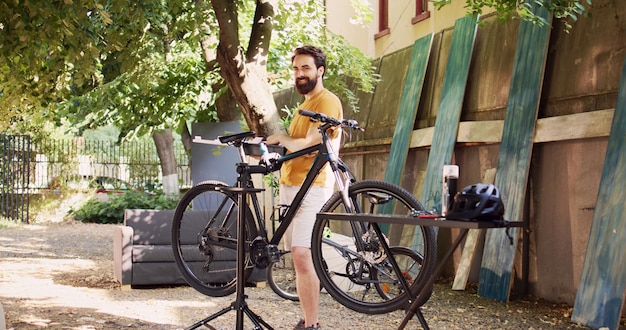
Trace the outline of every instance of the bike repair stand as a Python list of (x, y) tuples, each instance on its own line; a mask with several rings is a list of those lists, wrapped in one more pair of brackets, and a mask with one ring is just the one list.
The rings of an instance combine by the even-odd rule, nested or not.
[(264, 189), (232, 187), (226, 187), (222, 190), (238, 194), (238, 203), (239, 207), (237, 229), (237, 245), (236, 268), (236, 299), (229, 307), (225, 308), (185, 329), (195, 329), (203, 325), (211, 329), (215, 329), (208, 324), (208, 322), (232, 310), (236, 310), (236, 330), (242, 330), (244, 323), (244, 313), (253, 322), (255, 330), (262, 330), (261, 324), (270, 330), (274, 329), (259, 316), (250, 310), (245, 300), (246, 297), (244, 293), (245, 285), (245, 257), (246, 241), (245, 218), (246, 214), (242, 211), (246, 198), (247, 193), (254, 193), (262, 191)]

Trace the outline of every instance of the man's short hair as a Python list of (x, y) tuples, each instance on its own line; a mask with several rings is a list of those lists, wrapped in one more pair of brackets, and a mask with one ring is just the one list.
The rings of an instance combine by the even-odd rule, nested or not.
[(294, 50), (294, 54), (291, 59), (293, 64), (294, 56), (301, 55), (309, 55), (313, 57), (316, 68), (323, 67), (326, 69), (326, 56), (322, 50), (314, 46), (308, 45), (298, 47)]

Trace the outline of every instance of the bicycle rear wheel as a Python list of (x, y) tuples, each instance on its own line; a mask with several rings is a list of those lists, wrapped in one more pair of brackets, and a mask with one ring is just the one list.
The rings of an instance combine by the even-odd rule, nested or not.
[(294, 301), (299, 301), (296, 288), (296, 280), (295, 271), (290, 251), (285, 251), (285, 254), (281, 255), (279, 261), (271, 264), (267, 268), (266, 273), (266, 277), (268, 284), (273, 291), (282, 298)]
[[(237, 195), (223, 190), (227, 185), (218, 181), (206, 181), (195, 186), (185, 193), (177, 205), (172, 224), (171, 238), (174, 258), (178, 268), (189, 285), (206, 296), (218, 297), (229, 295), (235, 292), (236, 288), (237, 225), (240, 208), (237, 201)], [(245, 204), (243, 210), (246, 215), (246, 240), (249, 242), (257, 236), (257, 230), (249, 207)], [(250, 259), (249, 251), (246, 251), (244, 274), (246, 279), (251, 275), (254, 267)]]
[[(376, 233), (376, 223), (356, 222), (329, 219), (316, 221), (312, 238), (312, 254), (314, 266), (323, 286), (332, 297), (344, 306), (361, 313), (372, 314), (381, 314), (404, 308), (409, 301), (410, 296), (400, 282), (403, 277), (408, 284), (411, 295), (415, 298), (434, 270), (436, 259), (436, 236), (433, 228), (415, 225), (378, 224), (382, 230), (382, 238)], [(423, 207), (415, 197), (403, 188), (383, 181), (368, 180), (355, 183), (349, 187), (349, 197), (355, 207), (353, 214), (390, 214), (412, 216), (419, 211), (424, 211)], [(322, 208), (320, 212), (347, 212), (340, 192), (336, 192)], [(390, 247), (390, 251), (399, 267), (399, 272), (393, 271), (392, 261), (382, 247), (383, 238)], [(428, 300), (428, 296), (420, 304)]]

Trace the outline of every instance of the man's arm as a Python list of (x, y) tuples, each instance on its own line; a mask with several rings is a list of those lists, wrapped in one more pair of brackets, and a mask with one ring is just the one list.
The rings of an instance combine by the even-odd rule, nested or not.
[(266, 142), (268, 144), (279, 144), (283, 146), (292, 152), (298, 151), (304, 149), (308, 147), (313, 146), (322, 142), (321, 135), (319, 131), (317, 126), (311, 126), (307, 132), (307, 135), (303, 138), (294, 138), (286, 134), (274, 134), (267, 137)]

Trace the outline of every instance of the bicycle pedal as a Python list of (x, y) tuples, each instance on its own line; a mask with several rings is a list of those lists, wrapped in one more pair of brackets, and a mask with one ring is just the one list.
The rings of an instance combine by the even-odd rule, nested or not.
[(287, 253), (287, 252), (277, 249), (279, 248), (275, 245), (268, 245), (267, 248), (268, 256), (270, 257), (270, 261), (273, 263), (279, 262), (281, 256)]

